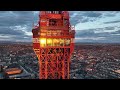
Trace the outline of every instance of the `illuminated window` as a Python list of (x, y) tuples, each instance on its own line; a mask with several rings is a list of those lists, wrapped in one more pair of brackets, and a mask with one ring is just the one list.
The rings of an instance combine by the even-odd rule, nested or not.
[(60, 46), (63, 46), (64, 44), (64, 39), (59, 39), (60, 43)]
[(50, 39), (47, 39), (47, 46), (52, 46), (52, 39), (48, 38)]
[(46, 39), (44, 38), (40, 38), (40, 46), (42, 47), (46, 46)]
[(70, 39), (65, 39), (65, 46), (70, 46)]
[(53, 39), (53, 46), (59, 46), (60, 44), (60, 43), (59, 39)]

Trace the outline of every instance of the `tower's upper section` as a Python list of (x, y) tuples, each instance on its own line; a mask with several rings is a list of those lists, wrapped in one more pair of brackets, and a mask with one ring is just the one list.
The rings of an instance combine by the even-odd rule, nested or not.
[(48, 27), (53, 26), (55, 26), (53, 27), (58, 26), (69, 26), (69, 12), (67, 11), (41, 11), (39, 14), (39, 21), (38, 25), (40, 26), (36, 26), (33, 28), (39, 27), (43, 27), (48, 26), (46, 27), (50, 26)]
[(74, 37), (74, 28), (71, 27), (69, 19), (69, 12), (67, 11), (40, 11), (39, 16), (39, 20), (38, 25), (34, 27), (33, 32), (33, 37), (44, 36), (58, 36), (59, 33), (59, 36), (67, 36), (72, 35), (70, 36)]
[(56, 27), (63, 27), (61, 28), (66, 27), (70, 28), (69, 27), (69, 15), (68, 11), (41, 11), (39, 15), (39, 26), (42, 27), (49, 27), (49, 28), (53, 26)]

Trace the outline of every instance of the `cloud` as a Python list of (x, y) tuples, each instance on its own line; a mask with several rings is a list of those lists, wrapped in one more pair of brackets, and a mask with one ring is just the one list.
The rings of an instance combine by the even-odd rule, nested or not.
[(120, 34), (110, 34), (116, 36), (120, 36)]
[[(1, 39), (0, 40), (6, 40), (17, 41), (15, 40), (20, 41), (20, 40), (23, 41), (30, 41), (32, 40), (28, 38), (32, 38), (31, 36), (33, 35), (30, 33), (32, 30), (32, 26), (33, 22), (36, 22), (37, 20), (37, 16), (36, 18), (33, 16), (38, 14), (37, 12), (29, 11), (0, 11), (0, 35)], [(8, 36), (9, 36), (9, 38), (5, 37)]]
[(116, 28), (114, 27), (105, 27), (106, 30), (114, 30)]
[(22, 25), (26, 25), (30, 26), (32, 24), (33, 18), (33, 12), (27, 11), (9, 11), (7, 12), (0, 12), (0, 26), (15, 26)]
[(115, 17), (118, 13), (119, 15), (119, 11), (104, 11), (104, 16), (107, 17)]
[(81, 15), (88, 17), (97, 17), (97, 18), (102, 16), (102, 13), (98, 12), (90, 11), (86, 11), (88, 12), (85, 12)]
[(104, 24), (108, 24), (115, 23), (119, 23), (120, 21), (119, 19), (118, 21), (116, 21), (104, 22)]
[(83, 23), (96, 21), (97, 19), (102, 17), (103, 14), (99, 12), (91, 11), (78, 11), (80, 12), (76, 11), (74, 12), (70, 12), (71, 17), (70, 15), (71, 24), (75, 25), (79, 23)]
[(104, 40), (106, 38), (104, 37), (82, 37), (80, 38), (76, 38), (76, 40)]
[(76, 37), (82, 37), (91, 36), (95, 36), (94, 29), (90, 29), (86, 30), (77, 30), (76, 33)]
[(117, 31), (110, 33), (113, 34), (120, 34), (120, 30), (117, 30)]
[(13, 35), (24, 35), (24, 31), (23, 33), (22, 31), (18, 29), (19, 30), (14, 30), (9, 27), (0, 27), (0, 34), (4, 34), (8, 35), (6, 34)]

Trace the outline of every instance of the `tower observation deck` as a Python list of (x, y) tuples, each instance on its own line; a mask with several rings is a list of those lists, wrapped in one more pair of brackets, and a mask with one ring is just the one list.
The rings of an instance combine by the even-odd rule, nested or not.
[(74, 49), (74, 41), (75, 33), (74, 26), (73, 28), (70, 24), (69, 17), (69, 12), (67, 11), (41, 11), (39, 15), (39, 20), (38, 25), (34, 26), (32, 30), (33, 36), (33, 47), (34, 51), (37, 56), (39, 64), (39, 78), (42, 79), (69, 79), (70, 77), (69, 73), (70, 71), (70, 60), (72, 53)]

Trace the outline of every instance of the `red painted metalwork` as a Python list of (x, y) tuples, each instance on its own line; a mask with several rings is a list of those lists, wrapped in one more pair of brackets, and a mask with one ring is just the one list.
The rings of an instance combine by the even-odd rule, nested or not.
[(71, 55), (74, 49), (74, 42), (75, 32), (74, 27), (71, 27), (69, 19), (69, 12), (67, 11), (41, 11), (39, 15), (39, 21), (38, 25), (33, 28), (32, 30), (33, 36), (33, 48), (38, 58), (39, 62), (40, 69), (39, 70), (39, 78), (42, 79), (68, 79), (71, 77), (69, 76), (70, 70), (70, 61)]

